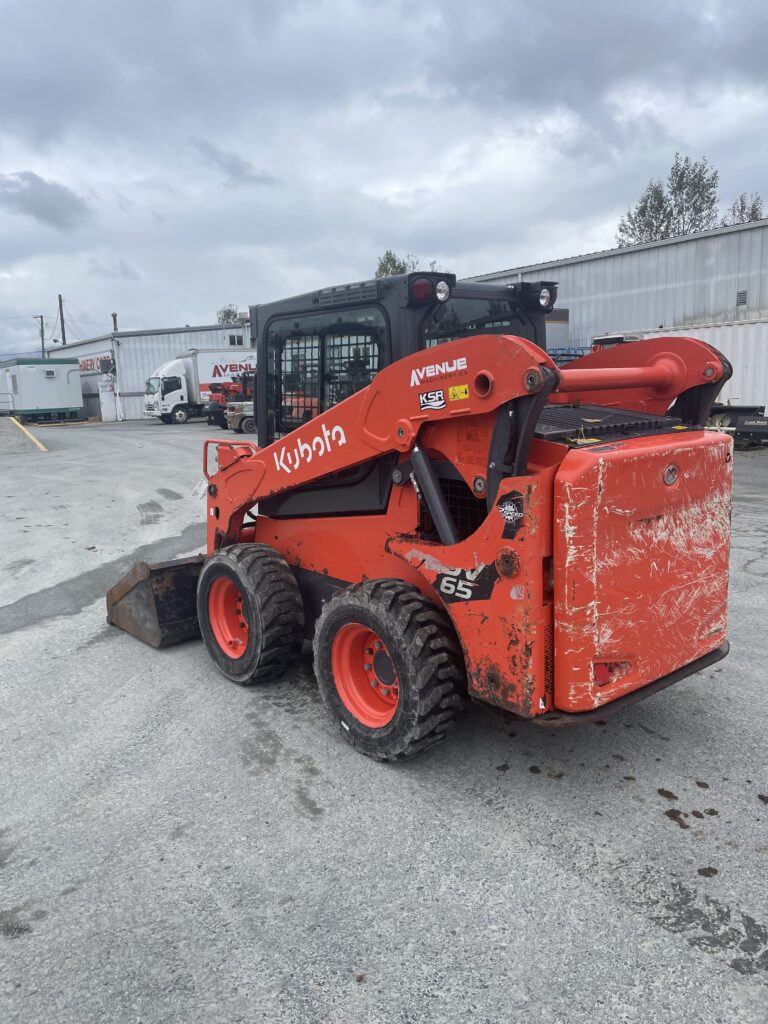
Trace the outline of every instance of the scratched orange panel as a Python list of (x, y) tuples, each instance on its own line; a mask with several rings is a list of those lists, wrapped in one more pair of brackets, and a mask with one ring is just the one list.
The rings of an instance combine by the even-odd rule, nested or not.
[(555, 666), (555, 704), (561, 711), (587, 711), (657, 679), (718, 648), (725, 641), (731, 496), (732, 444), (725, 435), (701, 431), (677, 436), (645, 437), (596, 448), (569, 451), (557, 473), (554, 492)]

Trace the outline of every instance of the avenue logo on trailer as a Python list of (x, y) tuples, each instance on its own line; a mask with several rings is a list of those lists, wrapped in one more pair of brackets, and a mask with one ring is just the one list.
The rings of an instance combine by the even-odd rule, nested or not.
[(246, 372), (256, 372), (256, 366), (254, 362), (239, 362), (235, 363), (214, 363), (212, 371), (212, 378), (230, 378), (234, 374)]

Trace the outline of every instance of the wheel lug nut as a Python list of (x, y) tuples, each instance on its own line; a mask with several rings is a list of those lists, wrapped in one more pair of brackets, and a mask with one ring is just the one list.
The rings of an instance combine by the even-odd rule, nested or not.
[(367, 671), (371, 671), (373, 666), (369, 663), (365, 663), (364, 666), (364, 670)]
[(377, 680), (374, 679), (370, 681), (370, 684), (371, 688), (376, 688), (378, 684), (377, 685)]
[(384, 697), (388, 697), (390, 692), (388, 688), (384, 687), (383, 689), (382, 687), (382, 694)]
[(376, 640), (375, 645), (376, 650), (378, 650), (382, 649), (383, 645), (381, 641), (377, 641)]

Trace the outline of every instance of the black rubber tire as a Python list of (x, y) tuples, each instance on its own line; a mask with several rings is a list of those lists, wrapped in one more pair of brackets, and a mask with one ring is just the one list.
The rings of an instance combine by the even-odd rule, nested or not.
[(160, 419), (162, 423), (167, 424), (171, 424), (172, 420), (170, 415), (166, 414), (161, 414)]
[[(248, 686), (277, 679), (298, 657), (304, 638), (304, 617), (303, 604), (296, 580), (287, 563), (273, 548), (263, 544), (248, 543), (229, 546), (218, 551), (207, 559), (199, 576), (197, 591), (197, 611), (202, 637), (209, 654), (224, 675), (238, 684)], [(222, 575), (229, 577), (237, 586), (243, 596), (243, 612), (250, 631), (245, 652), (239, 659), (230, 658), (217, 642), (209, 620), (208, 596), (213, 580)]]
[[(325, 605), (317, 622), (314, 639), (314, 668), (323, 702), (340, 727), (343, 736), (359, 751), (378, 761), (398, 762), (413, 757), (442, 740), (464, 703), (461, 694), (466, 688), (464, 659), (452, 624), (443, 609), (427, 598), (414, 586), (395, 579), (383, 579), (363, 583), (344, 590)], [(334, 640), (340, 629), (350, 623), (359, 623), (373, 629), (385, 644), (399, 679), (400, 698), (392, 721), (379, 728), (371, 728), (359, 721), (342, 702), (334, 681), (332, 669), (332, 649)]]
[(246, 417), (241, 421), (240, 428), (242, 433), (255, 433), (256, 427), (255, 418), (252, 416)]
[(176, 424), (183, 424), (189, 421), (189, 412), (185, 406), (176, 406), (171, 413), (171, 421)]

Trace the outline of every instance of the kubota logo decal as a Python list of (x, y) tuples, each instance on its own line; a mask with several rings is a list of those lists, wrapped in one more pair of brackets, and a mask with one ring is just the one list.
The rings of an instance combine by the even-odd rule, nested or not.
[(422, 368), (413, 369), (411, 373), (410, 386), (415, 387), (420, 386), (425, 380), (440, 379), (447, 377), (458, 372), (467, 371), (467, 361), (466, 357), (459, 357), (453, 360), (428, 365)]
[(276, 469), (290, 474), (298, 469), (304, 463), (309, 464), (315, 456), (319, 458), (325, 456), (331, 450), (332, 442), (339, 448), (348, 442), (342, 426), (337, 425), (330, 429), (323, 424), (322, 434), (318, 434), (309, 442), (300, 439), (292, 449), (283, 446), (279, 453), (273, 452)]

